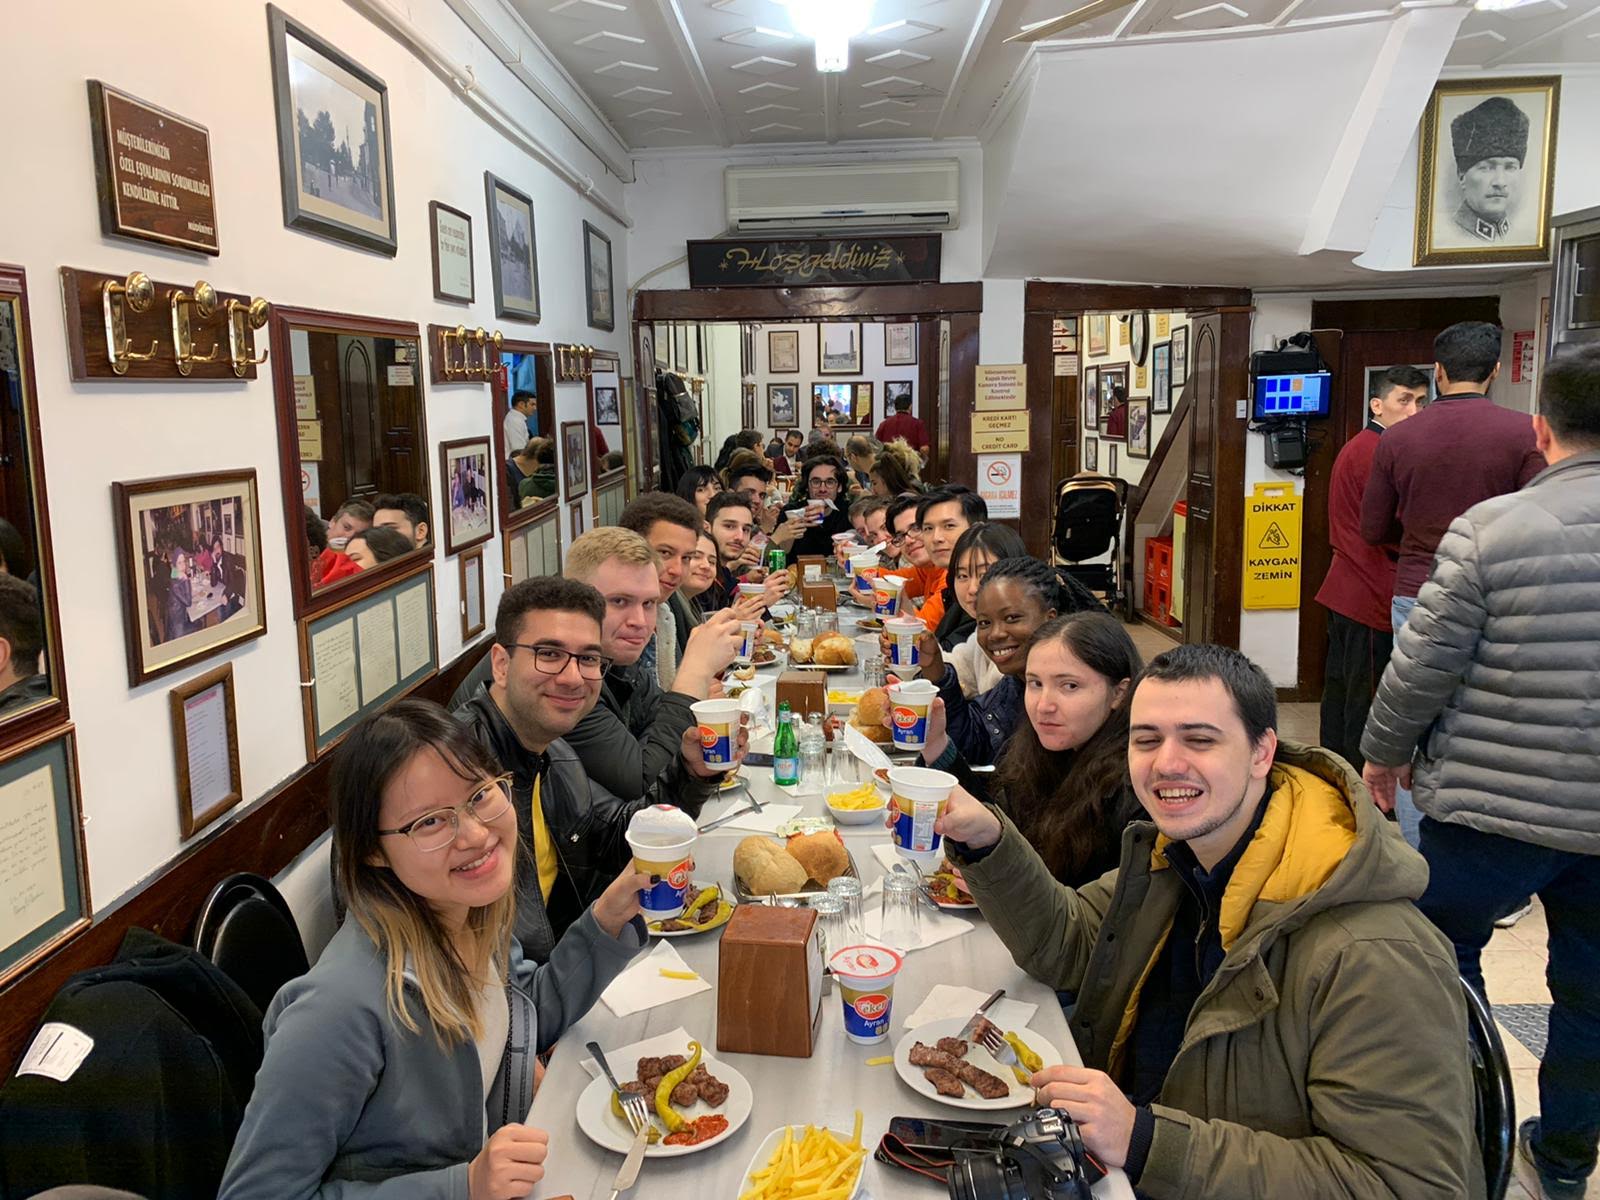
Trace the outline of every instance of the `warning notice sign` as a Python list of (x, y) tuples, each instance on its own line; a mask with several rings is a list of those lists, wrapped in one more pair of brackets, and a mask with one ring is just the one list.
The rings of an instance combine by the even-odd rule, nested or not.
[(1291, 483), (1258, 483), (1246, 498), (1242, 603), (1243, 609), (1295, 609), (1299, 607), (1302, 539), (1302, 501)]

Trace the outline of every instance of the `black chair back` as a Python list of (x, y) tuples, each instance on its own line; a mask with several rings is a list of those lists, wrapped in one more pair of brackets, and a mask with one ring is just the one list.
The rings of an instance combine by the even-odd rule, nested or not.
[(271, 881), (251, 873), (239, 873), (221, 880), (206, 900), (196, 925), (195, 948), (238, 984), (264, 1014), (281, 985), (309, 970), (309, 964), (300, 935), (289, 907)]
[(1488, 1200), (1503, 1200), (1511, 1172), (1516, 1124), (1513, 1084), (1509, 1065), (1502, 1040), (1488, 1004), (1478, 991), (1462, 980), (1467, 1007), (1469, 1049), (1475, 1096), (1475, 1126), (1485, 1171)]

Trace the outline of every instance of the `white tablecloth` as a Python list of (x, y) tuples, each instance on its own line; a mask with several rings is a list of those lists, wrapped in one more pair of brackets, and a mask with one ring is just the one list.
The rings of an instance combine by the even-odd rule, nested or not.
[[(844, 1038), (841, 1002), (836, 990), (824, 996), (819, 1049), (808, 1059), (717, 1053), (748, 1079), (756, 1095), (751, 1119), (736, 1135), (705, 1153), (664, 1160), (646, 1160), (631, 1196), (655, 1200), (736, 1200), (749, 1161), (766, 1135), (784, 1124), (817, 1123), (848, 1130), (858, 1107), (865, 1113), (863, 1140), (874, 1147), (894, 1115), (1002, 1122), (1028, 1111), (976, 1112), (944, 1106), (911, 1091), (890, 1065), (868, 1066), (866, 1060), (891, 1054), (895, 1040), (904, 1035), (903, 1020), (941, 983), (967, 984), (985, 991), (1004, 986), (1009, 996), (1039, 1006), (1031, 1027), (1054, 1043), (1067, 1063), (1082, 1063), (1054, 992), (1019, 969), (980, 915), (971, 914), (976, 927), (968, 934), (909, 955), (895, 986), (891, 1038), (877, 1047), (860, 1046)], [(606, 1200), (622, 1157), (601, 1149), (579, 1130), (574, 1114), (576, 1100), (591, 1078), (581, 1067), (589, 1039), (606, 1048), (622, 1046), (682, 1026), (711, 1049), (716, 1042), (716, 994), (714, 990), (620, 1018), (599, 1004), (560, 1039), (528, 1119), (551, 1134), (546, 1178), (532, 1194), (541, 1200), (570, 1194), (578, 1200)], [(862, 1196), (871, 1200), (931, 1200), (941, 1194), (928, 1182), (868, 1158)], [(696, 848), (696, 878), (732, 887), (732, 854), (747, 832), (725, 827), (702, 836)], [(800, 803), (804, 816), (827, 816), (821, 793), (796, 795), (772, 783), (770, 766), (744, 769), (750, 790), (762, 801)], [(883, 873), (870, 847), (887, 839), (887, 830), (875, 825), (839, 827), (866, 883)], [(693, 970), (715, 981), (719, 932), (675, 940), (674, 945)], [(1132, 1191), (1120, 1171), (1094, 1189), (1099, 1200), (1131, 1200)], [(705, 806), (702, 823), (748, 802), (742, 789)], [(859, 686), (859, 675), (831, 675), (832, 686)], [(760, 678), (770, 690), (776, 674), (767, 670)], [(840, 626), (854, 625), (843, 611)]]

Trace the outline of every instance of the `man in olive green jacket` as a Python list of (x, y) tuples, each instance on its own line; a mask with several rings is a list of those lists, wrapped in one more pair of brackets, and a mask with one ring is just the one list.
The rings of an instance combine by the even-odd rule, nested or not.
[(1131, 699), (1129, 763), (1133, 786), (1154, 822), (1128, 826), (1120, 868), (1076, 891), (1058, 884), (1016, 828), (998, 812), (958, 791), (940, 822), (973, 896), (1019, 964), (1036, 978), (1078, 996), (1072, 1030), (1086, 1066), (1049, 1068), (1034, 1077), (1040, 1100), (1067, 1110), (1100, 1163), (1125, 1168), (1139, 1193), (1151, 1197), (1279, 1200), (1284, 1197), (1479, 1198), (1487, 1191), (1475, 1137), (1464, 1000), (1451, 947), (1412, 905), (1426, 884), (1427, 866), (1379, 814), (1348, 764), (1326, 752), (1277, 741), (1274, 691), (1261, 671), (1234, 650), (1188, 644), (1156, 657), (1141, 678)]

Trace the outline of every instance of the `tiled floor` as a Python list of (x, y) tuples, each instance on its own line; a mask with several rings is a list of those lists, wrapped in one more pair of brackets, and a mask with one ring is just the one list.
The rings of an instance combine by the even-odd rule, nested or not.
[[(1497, 930), (1483, 956), (1482, 965), (1491, 1004), (1550, 1004), (1550, 996), (1544, 979), (1547, 959), (1547, 931), (1542, 908), (1535, 899), (1532, 911), (1511, 929)], [(1515, 1094), (1517, 1121), (1538, 1112), (1537, 1076), (1539, 1061), (1503, 1024), (1500, 1029), (1512, 1072)], [(1279, 733), (1292, 741), (1316, 744), (1319, 738), (1319, 706), (1314, 703), (1279, 703)], [(1147, 660), (1177, 643), (1159, 631), (1141, 623), (1128, 626), (1135, 645)], [(1508, 1200), (1538, 1200), (1539, 1194), (1530, 1170), (1519, 1159), (1506, 1195)], [(1589, 1195), (1600, 1194), (1591, 1186)]]

